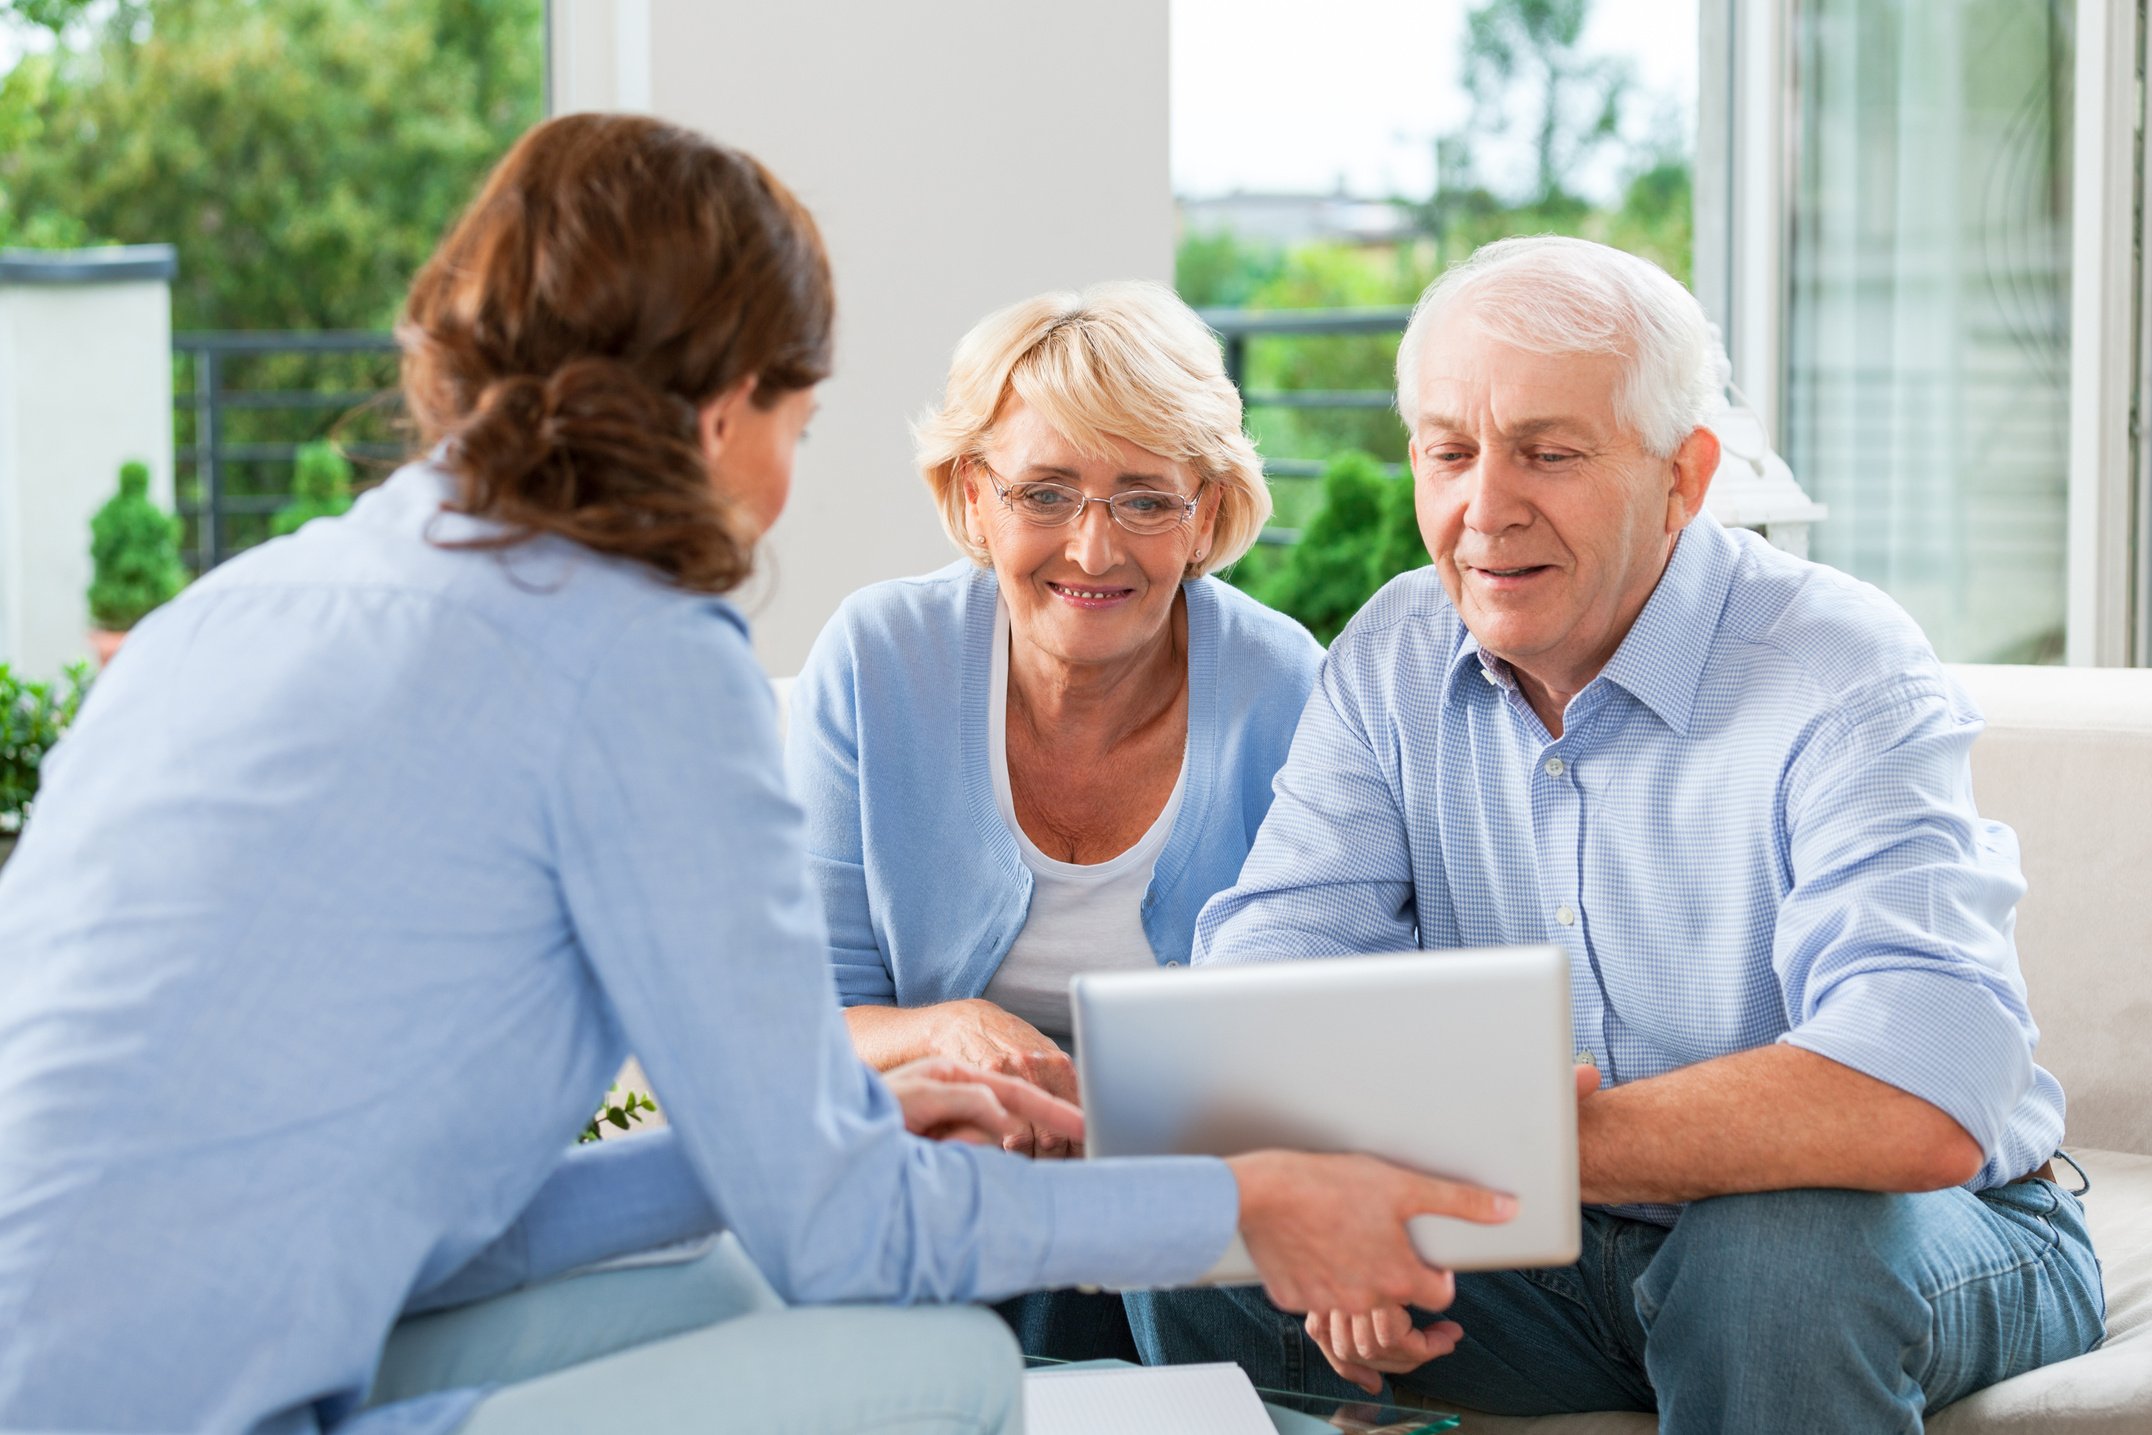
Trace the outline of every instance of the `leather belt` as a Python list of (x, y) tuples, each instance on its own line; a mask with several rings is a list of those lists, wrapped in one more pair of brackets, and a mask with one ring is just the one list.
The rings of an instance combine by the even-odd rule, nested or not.
[(2056, 1180), (2052, 1160), (2047, 1160), (2036, 1168), (2022, 1176), (2016, 1178), (2008, 1184), (2016, 1184), (2037, 1179), (2052, 1182)]

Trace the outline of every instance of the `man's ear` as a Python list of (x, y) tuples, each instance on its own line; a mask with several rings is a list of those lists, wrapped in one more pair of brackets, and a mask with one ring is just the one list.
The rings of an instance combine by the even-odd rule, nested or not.
[(751, 375), (738, 381), (702, 405), (697, 411), (697, 427), (698, 437), (706, 460), (714, 460), (730, 437), (742, 411), (749, 402), (757, 383), (756, 377)]
[(1707, 492), (1720, 464), (1721, 446), (1718, 437), (1711, 429), (1699, 426), (1676, 449), (1670, 461), (1673, 472), (1668, 497), (1665, 531), (1676, 534), (1702, 509)]

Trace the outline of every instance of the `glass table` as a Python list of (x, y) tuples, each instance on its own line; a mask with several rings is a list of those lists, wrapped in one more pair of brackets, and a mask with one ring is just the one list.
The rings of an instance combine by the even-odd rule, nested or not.
[[(1455, 1415), (1436, 1411), (1390, 1405), (1363, 1398), (1346, 1401), (1256, 1387), (1279, 1435), (1410, 1435), (1427, 1435), (1460, 1429), (1460, 1418)], [(1029, 1368), (1114, 1366), (1124, 1362), (1110, 1361), (1063, 1362), (1042, 1357), (1026, 1357)]]

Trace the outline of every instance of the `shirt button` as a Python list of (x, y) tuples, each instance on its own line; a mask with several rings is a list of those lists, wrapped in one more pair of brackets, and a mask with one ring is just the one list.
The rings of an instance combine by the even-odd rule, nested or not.
[(1499, 680), (1494, 672), (1485, 668), (1480, 669), (1482, 678), (1490, 685), (1495, 685), (1499, 686)]
[(1560, 757), (1549, 757), (1544, 765), (1544, 770), (1550, 777), (1559, 777), (1565, 772), (1565, 763)]
[(1576, 914), (1571, 907), (1564, 905), (1557, 909), (1555, 916), (1558, 923), (1565, 927), (1573, 925), (1576, 919)]
[(1596, 1068), (1596, 1057), (1590, 1050), (1580, 1050), (1575, 1053), (1574, 1064)]
[(1184, 963), (1178, 959), (1169, 959), (1165, 964), (1168, 967), (1180, 967)]

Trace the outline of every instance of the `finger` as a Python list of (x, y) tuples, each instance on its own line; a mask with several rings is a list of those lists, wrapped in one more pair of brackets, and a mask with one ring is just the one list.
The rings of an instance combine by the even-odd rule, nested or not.
[(1379, 1395), (1383, 1385), (1383, 1377), (1381, 1373), (1369, 1367), (1342, 1356), (1325, 1351), (1325, 1359), (1340, 1376), (1356, 1385), (1371, 1396)]
[(1377, 1338), (1372, 1317), (1369, 1313), (1361, 1312), (1352, 1316), (1350, 1353), (1363, 1363), (1370, 1363), (1381, 1359), (1386, 1353), (1381, 1342)]
[(1418, 1365), (1450, 1354), (1455, 1349), (1463, 1336), (1463, 1328), (1453, 1321), (1440, 1321), (1412, 1333), (1406, 1345)]
[(905, 1083), (901, 1101), (908, 1129), (921, 1134), (939, 1128), (960, 1125), (991, 1131), (997, 1139), (1025, 1128), (1025, 1124), (1007, 1112), (990, 1089), (972, 1082), (925, 1082), (915, 1078)]
[(1420, 1309), (1439, 1312), (1448, 1309), (1455, 1301), (1455, 1279), (1452, 1273), (1443, 1268), (1424, 1265), (1413, 1273), (1411, 1293), (1406, 1297), (1409, 1304)]
[(1349, 1323), (1349, 1317), (1342, 1312), (1330, 1311), (1312, 1311), (1307, 1316), (1303, 1325), (1328, 1364), (1342, 1377), (1352, 1382), (1371, 1395), (1380, 1393), (1383, 1379), (1380, 1373), (1354, 1360), (1342, 1350), (1336, 1334), (1342, 1323)]
[(1333, 1310), (1327, 1313), (1326, 1321), (1328, 1329), (1327, 1347), (1341, 1359), (1352, 1360), (1355, 1354), (1354, 1349), (1351, 1312), (1342, 1310)]
[(1588, 1064), (1578, 1064), (1574, 1070), (1577, 1097), (1581, 1099), (1595, 1093), (1601, 1089), (1601, 1074), (1596, 1066)]
[(915, 1133), (935, 1141), (979, 1145), (999, 1145), (1003, 1138), (998, 1131), (990, 1131), (974, 1126), (959, 1124), (950, 1124)]
[(1079, 1100), (1079, 1086), (1072, 1061), (1064, 1052), (1053, 1050), (1029, 1052), (1027, 1074), (1036, 1085), (1055, 1096), (1072, 1103)]
[(1369, 1313), (1374, 1339), (1378, 1348), (1385, 1349), (1395, 1347), (1411, 1334), (1414, 1328), (1410, 1314), (1405, 1307), (1397, 1305), (1384, 1305)]
[(980, 1072), (972, 1077), (992, 1092), (1007, 1111), (1032, 1125), (1069, 1141), (1081, 1141), (1085, 1134), (1084, 1116), (1079, 1108), (1028, 1082), (998, 1074)]
[(1408, 1172), (1409, 1187), (1406, 1196), (1405, 1209), (1408, 1214), (1432, 1214), (1448, 1216), (1484, 1224), (1499, 1224), (1512, 1218), (1518, 1209), (1515, 1196), (1462, 1182)]

